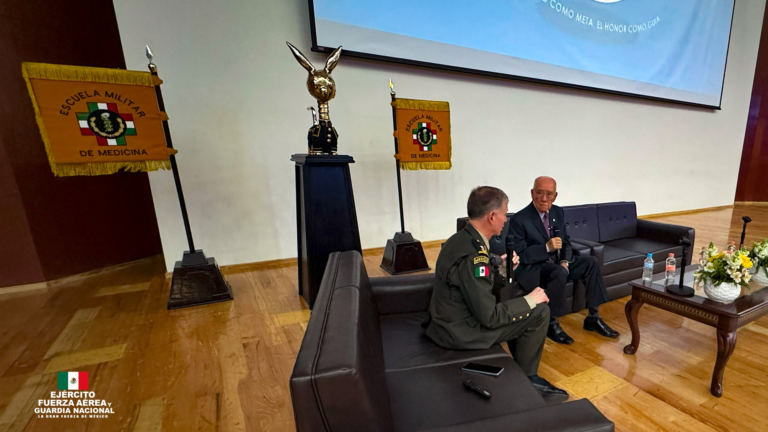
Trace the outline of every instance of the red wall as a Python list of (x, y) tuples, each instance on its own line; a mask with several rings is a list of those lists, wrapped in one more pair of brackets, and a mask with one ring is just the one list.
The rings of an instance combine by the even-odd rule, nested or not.
[(147, 175), (143, 173), (124, 173), (108, 176), (55, 178), (51, 172), (26, 86), (21, 74), (21, 61), (117, 68), (126, 68), (112, 1), (62, 2), (43, 0), (2, 0), (0, 4), (0, 117), (0, 247), (0, 287), (44, 281), (162, 253), (156, 219)]
[(768, 168), (768, 127), (768, 7), (766, 7), (753, 87), (752, 95), (737, 187), (735, 202), (768, 202), (768, 181), (766, 175)]

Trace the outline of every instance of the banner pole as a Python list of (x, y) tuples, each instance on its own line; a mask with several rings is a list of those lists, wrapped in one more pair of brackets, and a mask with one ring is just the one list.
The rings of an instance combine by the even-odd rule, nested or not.
[[(190, 251), (184, 251), (181, 261), (176, 261), (172, 275), (167, 310), (233, 300), (232, 291), (230, 285), (223, 277), (214, 257), (206, 257), (202, 249), (196, 250), (194, 244), (178, 168), (174, 153), (169, 156)], [(158, 78), (157, 68), (153, 61), (153, 55), (148, 45), (145, 52), (149, 61), (148, 67), (153, 79), (158, 106), (163, 116), (163, 126), (167, 147), (173, 149), (168, 119), (160, 86), (163, 82)]]
[(390, 93), (392, 104), (393, 125), (394, 135), (394, 142), (396, 166), (397, 184), (398, 188), (399, 208), (401, 229), (401, 233), (405, 233), (404, 224), (404, 216), (402, 190), (400, 168), (398, 140), (397, 135), (397, 129), (396, 110), (394, 103), (396, 100), (396, 94), (391, 79), (389, 80), (390, 89)]
[[(190, 253), (195, 253), (195, 248), (192, 234), (186, 205), (181, 182), (176, 160), (174, 154), (170, 154), (170, 161), (176, 188), (179, 201)], [(168, 122), (167, 119), (162, 121), (167, 147), (173, 149), (172, 141)], [(160, 85), (158, 84), (154, 86), (156, 94), (158, 105), (161, 112), (165, 113), (165, 109), (164, 102)], [(158, 77), (157, 67), (152, 61), (151, 52), (147, 46), (147, 55), (150, 61), (148, 67), (153, 77)]]

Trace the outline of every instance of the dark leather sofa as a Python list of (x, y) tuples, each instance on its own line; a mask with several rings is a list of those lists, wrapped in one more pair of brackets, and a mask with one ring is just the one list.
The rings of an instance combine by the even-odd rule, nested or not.
[[(319, 292), (290, 380), (291, 397), (298, 431), (594, 431), (614, 431), (614, 426), (587, 399), (550, 405), (538, 394), (511, 357), (498, 344), (486, 350), (446, 350), (432, 343), (425, 335), (421, 324), (426, 316), (433, 286), (434, 274), (369, 279), (359, 253), (354, 250), (330, 255)], [(505, 367), (499, 378), (464, 372), (459, 368), (469, 360)], [(494, 394), (489, 401), (465, 390), (462, 383), (470, 378)]]
[[(642, 277), (642, 269), (647, 253), (652, 253), (655, 262), (654, 273), (663, 273), (668, 252), (675, 253), (678, 268), (681, 264), (682, 248), (678, 243), (681, 236), (686, 237), (694, 244), (695, 232), (693, 228), (638, 219), (635, 202), (615, 202), (611, 203), (563, 206), (566, 225), (575, 255), (596, 257), (600, 265), (607, 291), (611, 300), (631, 294), (630, 281)], [(575, 285), (570, 281), (566, 287), (567, 297), (575, 313), (585, 308), (584, 289), (580, 281)], [(508, 222), (500, 235), (489, 239), (491, 252), (501, 255), (505, 253), (505, 241), (508, 231)], [(500, 300), (523, 294), (515, 287), (508, 287), (500, 292)], [(457, 218), (457, 231), (463, 229), (468, 221), (467, 217)], [(688, 251), (687, 261), (689, 265), (694, 252), (691, 246)], [(515, 213), (507, 213), (508, 220)]]

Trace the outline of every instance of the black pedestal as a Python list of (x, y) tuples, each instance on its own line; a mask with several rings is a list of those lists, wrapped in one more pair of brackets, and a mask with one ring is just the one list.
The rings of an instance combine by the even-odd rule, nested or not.
[(414, 239), (410, 232), (397, 232), (392, 240), (390, 238), (387, 242), (381, 264), (381, 267), (389, 273), (394, 275), (429, 270), (430, 268), (428, 264), (420, 241)]
[(233, 300), (230, 286), (224, 279), (213, 257), (206, 258), (202, 250), (197, 250), (192, 253), (185, 250), (182, 261), (176, 261), (173, 273), (169, 298), (167, 305), (167, 309), (175, 309), (224, 301)]
[(297, 222), (299, 294), (303, 296), (310, 309), (313, 307), (330, 252), (356, 250), (362, 253), (351, 179), (348, 165), (355, 162), (351, 156), (341, 155), (318, 155), (296, 154), (290, 158), (295, 162)]

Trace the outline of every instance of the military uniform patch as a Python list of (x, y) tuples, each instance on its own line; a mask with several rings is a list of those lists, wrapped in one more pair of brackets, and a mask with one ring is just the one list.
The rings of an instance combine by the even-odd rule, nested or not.
[(490, 275), (490, 271), (489, 267), (485, 266), (478, 266), (474, 268), (475, 273), (475, 277), (487, 277)]
[(480, 263), (482, 263), (489, 264), (490, 262), (488, 257), (486, 256), (478, 256), (473, 259), (473, 263), (476, 265)]

